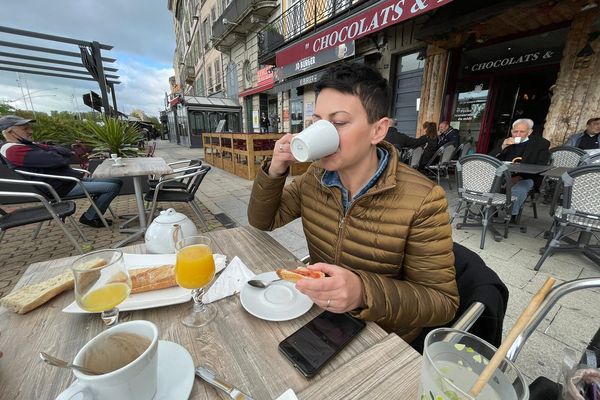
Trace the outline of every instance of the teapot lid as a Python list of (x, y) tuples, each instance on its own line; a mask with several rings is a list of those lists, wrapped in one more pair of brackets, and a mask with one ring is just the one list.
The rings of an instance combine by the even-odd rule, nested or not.
[(156, 217), (153, 222), (164, 224), (172, 224), (180, 222), (189, 218), (186, 215), (178, 212), (174, 208), (169, 208), (169, 209), (161, 211), (159, 216)]

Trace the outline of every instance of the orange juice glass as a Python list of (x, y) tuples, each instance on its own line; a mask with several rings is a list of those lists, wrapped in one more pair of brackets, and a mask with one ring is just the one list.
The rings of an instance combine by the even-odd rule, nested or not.
[(194, 303), (192, 307), (182, 319), (183, 324), (190, 327), (200, 327), (207, 324), (215, 318), (217, 311), (215, 307), (211, 304), (203, 304), (202, 299), (204, 288), (213, 280), (215, 273), (215, 266), (211, 246), (211, 239), (205, 236), (193, 236), (177, 241), (176, 248), (177, 254), (176, 259), (175, 274), (178, 285), (183, 288), (189, 289), (193, 289), (192, 296)]
[(73, 262), (72, 269), (74, 280), (74, 291), (76, 301), (80, 308), (86, 311), (95, 313), (100, 312), (103, 320), (107, 326), (115, 324), (118, 320), (119, 311), (117, 307), (129, 296), (132, 284), (120, 250), (108, 249), (88, 253), (78, 258)]

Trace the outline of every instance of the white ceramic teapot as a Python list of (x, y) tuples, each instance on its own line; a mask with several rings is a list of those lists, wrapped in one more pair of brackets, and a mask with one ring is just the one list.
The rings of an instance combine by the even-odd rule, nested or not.
[(160, 212), (160, 215), (156, 217), (147, 229), (145, 235), (146, 248), (149, 253), (175, 253), (175, 245), (177, 241), (187, 237), (193, 236), (198, 234), (197, 228), (191, 219), (181, 213), (177, 212), (172, 208)]

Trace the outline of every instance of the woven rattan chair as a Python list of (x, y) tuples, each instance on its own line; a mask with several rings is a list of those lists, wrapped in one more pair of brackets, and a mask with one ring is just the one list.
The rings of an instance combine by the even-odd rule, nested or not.
[(416, 147), (412, 152), (409, 164), (409, 166), (415, 169), (418, 169), (423, 153), (423, 148), (421, 147)]
[[(553, 228), (554, 235), (550, 237), (542, 256), (534, 268), (536, 271), (540, 269), (546, 258), (557, 251), (581, 252), (600, 266), (600, 258), (598, 254), (600, 250), (600, 245), (590, 245), (590, 238), (593, 233), (600, 233), (600, 165), (593, 165), (581, 166), (562, 175), (563, 187), (563, 206), (556, 209), (554, 217)], [(573, 243), (564, 242), (572, 242), (568, 236), (579, 234), (577, 241)]]
[(581, 165), (585, 165), (600, 164), (600, 153), (595, 153), (597, 154), (591, 155), (587, 154), (583, 156), (581, 161)]
[[(581, 164), (582, 161), (587, 154), (584, 150), (570, 146), (561, 146), (550, 149), (550, 163), (553, 168), (558, 167), (574, 168)], [(541, 184), (540, 189), (540, 193), (554, 193), (553, 186), (557, 184), (560, 178), (545, 176)]]
[(78, 242), (67, 229), (64, 222), (67, 218), (72, 223), (79, 236), (85, 241), (85, 237), (75, 222), (71, 218), (76, 210), (76, 205), (74, 201), (65, 201), (61, 200), (56, 192), (49, 184), (42, 182), (23, 180), (6, 179), (0, 178), (0, 184), (21, 185), (25, 187), (40, 187), (52, 194), (53, 202), (48, 201), (41, 193), (25, 192), (0, 191), (0, 200), (3, 198), (27, 198), (32, 202), (39, 201), (41, 206), (22, 207), (9, 212), (0, 208), (0, 242), (8, 229), (14, 228), (31, 224), (38, 224), (38, 228), (34, 232), (33, 239), (37, 238), (41, 227), (41, 223), (48, 221), (55, 221), (80, 254), (84, 253)]
[[(195, 202), (195, 195), (206, 174), (210, 171), (211, 167), (207, 165), (186, 167), (183, 175), (163, 180), (158, 183), (155, 188), (146, 193), (145, 200), (151, 203), (148, 224), (152, 220), (156, 211), (158, 202), (183, 202), (188, 203), (194, 212), (198, 217), (204, 226), (205, 230), (208, 231), (208, 227), (199, 207)], [(171, 182), (178, 181), (182, 182), (191, 179), (190, 184), (184, 189), (165, 189), (163, 188)]]
[[(481, 154), (472, 154), (459, 159), (456, 166), (459, 202), (450, 222), (460, 215), (460, 211), (464, 208), (463, 222), (456, 225), (457, 230), (466, 227), (482, 227), (482, 232), (480, 248), (484, 248), (485, 240), (488, 229), (492, 231), (496, 241), (502, 240), (502, 236), (507, 238), (512, 206), (515, 198), (511, 196), (511, 184), (510, 174), (505, 164), (494, 157)], [(491, 223), (493, 218), (501, 211), (505, 211), (504, 224), (504, 235), (500, 234)], [(468, 223), (469, 219), (479, 221), (476, 223)], [(504, 185), (505, 191), (501, 191)]]

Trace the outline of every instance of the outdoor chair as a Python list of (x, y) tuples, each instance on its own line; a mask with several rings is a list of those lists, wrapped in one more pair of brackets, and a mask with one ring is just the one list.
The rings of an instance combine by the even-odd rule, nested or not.
[[(483, 339), (494, 346), (499, 347), (502, 339), (502, 329), (509, 296), (509, 292), (507, 287), (493, 270), (488, 267), (478, 254), (455, 242), (453, 248), (455, 259), (455, 272), (460, 301), (455, 318), (445, 326), (460, 330), (469, 332)], [(411, 346), (422, 354), (425, 335), (437, 327), (431, 327), (423, 330), (419, 336), (411, 342)]]
[(37, 238), (43, 222), (50, 221), (56, 221), (58, 225), (80, 254), (84, 252), (77, 241), (66, 228), (64, 221), (68, 218), (83, 241), (87, 240), (84, 235), (72, 218), (76, 210), (76, 204), (72, 201), (62, 201), (54, 189), (48, 184), (44, 182), (8, 179), (0, 178), (0, 182), (3, 186), (7, 184), (14, 185), (33, 186), (42, 187), (50, 193), (55, 201), (51, 203), (41, 193), (23, 192), (0, 191), (0, 198), (27, 198), (32, 202), (37, 201), (42, 202), (41, 206), (22, 207), (8, 213), (0, 207), (0, 242), (8, 229), (37, 223), (38, 226), (33, 235), (33, 241)]
[[(492, 231), (496, 241), (502, 240), (502, 236), (492, 224), (493, 217), (501, 211), (505, 211), (504, 224), (504, 238), (508, 237), (508, 228), (510, 221), (512, 205), (516, 199), (511, 194), (511, 179), (506, 164), (491, 156), (480, 154), (472, 154), (458, 160), (456, 166), (459, 202), (450, 222), (460, 215), (460, 211), (464, 208), (463, 222), (455, 224), (457, 229), (465, 227), (482, 227), (480, 249), (484, 248), (485, 240), (488, 229)], [(469, 219), (479, 221), (476, 223), (467, 223)]]
[(597, 153), (593, 155), (589, 155), (586, 153), (587, 154), (582, 157), (581, 164), (579, 165), (586, 165), (599, 164), (600, 162), (600, 153)]
[[(559, 167), (574, 168), (579, 165), (587, 154), (584, 150), (571, 146), (561, 146), (550, 149), (550, 165), (553, 167)], [(545, 198), (549, 196), (547, 195), (554, 192), (554, 187), (558, 182), (560, 178), (545, 176), (540, 186), (540, 192), (545, 194)]]
[[(595, 263), (600, 265), (600, 260), (598, 253), (600, 245), (590, 245), (591, 234), (600, 233), (600, 165), (593, 165), (581, 166), (562, 175), (563, 187), (563, 206), (556, 209), (552, 228), (549, 230), (555, 234), (549, 238), (542, 256), (534, 268), (537, 272), (547, 257), (558, 251), (581, 252)], [(579, 233), (578, 241), (574, 242), (568, 236)]]
[[(166, 174), (161, 176), (157, 179), (154, 177), (148, 180), (148, 186), (153, 190), (160, 181), (174, 177), (178, 174), (182, 174), (186, 172), (186, 168), (184, 167), (174, 168), (175, 167), (179, 165), (187, 164), (187, 167), (200, 166), (202, 165), (202, 159), (190, 159), (186, 160), (181, 160), (169, 163), (167, 164), (175, 169), (174, 172), (170, 174)], [(163, 189), (187, 189), (193, 178), (189, 178), (182, 181), (178, 180), (174, 180), (163, 186)]]
[[(206, 174), (210, 171), (211, 167), (207, 165), (186, 167), (183, 175), (163, 180), (158, 183), (155, 188), (146, 193), (145, 198), (146, 202), (151, 202), (150, 211), (148, 218), (148, 223), (150, 223), (154, 217), (157, 207), (157, 202), (183, 202), (188, 203), (194, 212), (198, 217), (202, 223), (206, 231), (208, 231), (208, 227), (201, 210), (195, 202), (195, 195)], [(170, 183), (176, 181), (184, 182), (188, 179), (192, 179), (189, 184), (185, 189), (165, 189), (164, 187)]]
[(454, 151), (452, 155), (451, 159), (448, 163), (448, 167), (450, 171), (451, 170), (455, 172), (456, 164), (457, 160), (467, 155), (469, 151), (471, 148), (471, 144), (468, 142), (459, 145)]
[(447, 145), (439, 148), (429, 162), (424, 167), (425, 171), (431, 173), (436, 177), (438, 186), (440, 183), (440, 177), (443, 176), (448, 179), (448, 183), (450, 190), (452, 187), (448, 172), (449, 164), (454, 153), (454, 145)]
[[(71, 200), (87, 198), (96, 213), (105, 227), (110, 230), (110, 226), (101, 212), (90, 194), (81, 180), (75, 177), (37, 173), (15, 169), (17, 170), (14, 171), (21, 175), (31, 177), (53, 179), (73, 182), (80, 187), (83, 192), (83, 195), (71, 196), (62, 196), (61, 200)], [(74, 170), (80, 172), (84, 175), (88, 175), (91, 173), (87, 170), (74, 168)], [(113, 212), (113, 217), (116, 217)], [(110, 210), (111, 214), (112, 210)]]
[[(547, 295), (530, 320), (509, 349), (506, 358), (511, 361), (515, 362), (521, 350), (526, 344), (528, 339), (551, 310), (563, 296), (576, 291), (596, 288), (600, 288), (600, 277), (595, 277), (568, 281), (555, 286)], [(530, 384), (530, 400), (541, 400), (563, 398), (559, 396), (562, 387), (557, 383), (545, 377), (538, 377)], [(595, 334), (594, 339), (600, 338), (600, 327)], [(588, 338), (578, 338), (583, 342), (587, 342)], [(558, 371), (559, 364), (555, 367)], [(555, 351), (560, 351), (560, 348)]]
[(423, 153), (423, 149), (422, 147), (418, 147), (413, 150), (411, 155), (410, 157), (409, 166), (415, 169), (418, 169)]

